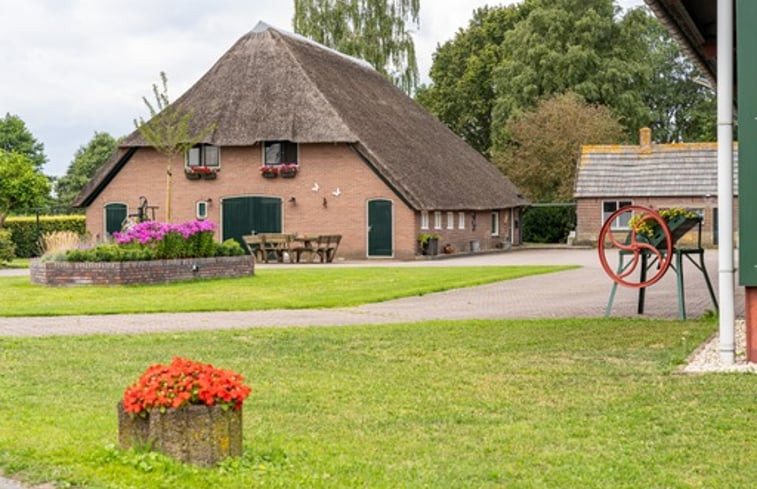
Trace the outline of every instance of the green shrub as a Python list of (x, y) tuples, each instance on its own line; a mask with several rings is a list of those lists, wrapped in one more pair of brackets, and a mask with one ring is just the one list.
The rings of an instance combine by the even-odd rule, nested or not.
[(240, 256), (245, 254), (245, 252), (241, 245), (234, 239), (230, 238), (220, 244), (220, 252), (216, 251), (216, 256)]
[(565, 242), (568, 235), (571, 230), (575, 229), (576, 221), (576, 210), (574, 206), (558, 207), (534, 207), (528, 208), (524, 214), (522, 219), (523, 239), (526, 242), (541, 243), (560, 243)]
[(71, 231), (83, 236), (86, 232), (85, 215), (62, 215), (60, 216), (40, 216), (38, 225), (36, 217), (32, 216), (16, 217), (8, 217), (4, 225), (11, 233), (11, 238), (15, 246), (15, 255), (20, 258), (28, 258), (40, 255), (39, 238), (43, 234), (61, 231)]
[(4, 263), (10, 262), (15, 256), (14, 249), (15, 251), (15, 246), (11, 238), (11, 231), (4, 229), (0, 229), (0, 265)]

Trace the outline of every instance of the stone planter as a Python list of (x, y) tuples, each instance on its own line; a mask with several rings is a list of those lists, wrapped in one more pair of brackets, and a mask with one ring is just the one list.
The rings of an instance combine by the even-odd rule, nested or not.
[(119, 445), (121, 449), (127, 449), (134, 446), (149, 445), (155, 450), (170, 456), (182, 462), (209, 467), (230, 456), (242, 456), (242, 411), (231, 409), (224, 410), (219, 406), (192, 405), (174, 409), (169, 409), (162, 413), (157, 409), (152, 410), (146, 417), (135, 416), (124, 411), (122, 401), (117, 406), (119, 425)]

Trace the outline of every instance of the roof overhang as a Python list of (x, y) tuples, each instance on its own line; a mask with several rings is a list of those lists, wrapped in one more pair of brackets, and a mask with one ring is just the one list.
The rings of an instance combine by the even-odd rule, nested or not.
[[(715, 87), (717, 75), (717, 64), (716, 60), (717, 48), (717, 1), (709, 0), (644, 0), (656, 16), (665, 26), (682, 47), (684, 51), (708, 79), (712, 87)], [(736, 41), (735, 32), (730, 41), (733, 46), (735, 61)], [(734, 76), (736, 67), (734, 62)]]

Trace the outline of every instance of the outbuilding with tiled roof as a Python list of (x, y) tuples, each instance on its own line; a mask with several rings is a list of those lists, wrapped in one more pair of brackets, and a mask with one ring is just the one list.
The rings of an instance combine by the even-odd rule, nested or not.
[[(717, 143), (687, 143), (653, 144), (648, 127), (640, 130), (640, 145), (582, 145), (578, 166), (574, 194), (577, 212), (576, 243), (596, 243), (603, 223), (616, 210), (627, 205), (639, 205), (659, 209), (679, 207), (689, 209), (703, 216), (702, 241), (704, 245), (716, 245), (717, 227)], [(626, 231), (630, 215), (618, 218), (612, 227), (619, 232)], [(734, 161), (737, 157), (737, 151), (734, 146)]]

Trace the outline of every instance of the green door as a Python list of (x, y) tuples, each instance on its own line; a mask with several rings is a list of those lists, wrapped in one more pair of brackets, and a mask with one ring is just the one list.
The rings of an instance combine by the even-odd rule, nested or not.
[(282, 229), (281, 199), (266, 197), (240, 197), (223, 199), (222, 204), (222, 240), (231, 238), (235, 239), (244, 247), (242, 236), (251, 234), (268, 233), (280, 233)]
[(368, 256), (375, 257), (389, 257), (393, 256), (393, 215), (392, 202), (388, 200), (373, 200), (368, 202)]
[(127, 205), (123, 204), (117, 204), (107, 204), (105, 207), (105, 232), (108, 237), (115, 232), (121, 232), (122, 224), (127, 217)]

